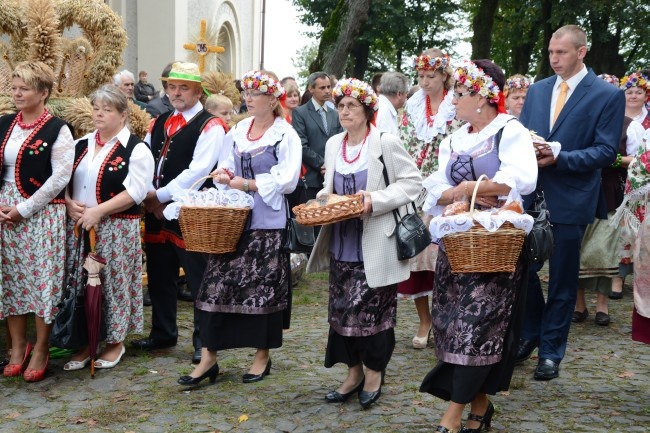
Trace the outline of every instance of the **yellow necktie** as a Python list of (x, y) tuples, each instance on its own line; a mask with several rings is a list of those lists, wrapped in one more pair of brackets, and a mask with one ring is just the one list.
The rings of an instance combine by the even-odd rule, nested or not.
[(565, 104), (569, 87), (567, 83), (564, 80), (560, 85), (560, 92), (557, 99), (553, 117), (553, 126), (556, 121), (562, 109)]

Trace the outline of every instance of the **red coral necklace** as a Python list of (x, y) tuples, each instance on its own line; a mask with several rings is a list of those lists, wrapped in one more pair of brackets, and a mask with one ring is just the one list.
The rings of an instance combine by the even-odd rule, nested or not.
[(25, 124), (23, 121), (23, 115), (22, 111), (19, 112), (16, 118), (16, 122), (20, 128), (25, 129), (33, 129), (46, 119), (49, 114), (49, 110), (45, 109), (41, 116), (32, 123), (30, 124)]
[[(433, 120), (438, 111), (434, 113), (431, 107), (431, 103), (429, 95), (426, 95), (426, 109), (425, 113), (426, 113), (427, 122), (428, 126), (432, 126), (433, 124)], [(445, 89), (442, 96), (441, 102), (443, 101), (447, 94), (447, 90)]]
[(97, 130), (95, 136), (95, 140), (96, 146), (102, 147), (106, 144), (108, 140), (106, 141), (101, 141), (100, 136), (99, 130)]
[(370, 128), (368, 128), (365, 136), (363, 141), (362, 141), (360, 146), (361, 146), (358, 153), (355, 158), (349, 159), (348, 160), (347, 153), (348, 140), (348, 136), (347, 132), (343, 140), (343, 149), (342, 153), (343, 159), (346, 163), (351, 164), (355, 162), (360, 158), (362, 151), (362, 149), (367, 140), (368, 136), (369, 136)]

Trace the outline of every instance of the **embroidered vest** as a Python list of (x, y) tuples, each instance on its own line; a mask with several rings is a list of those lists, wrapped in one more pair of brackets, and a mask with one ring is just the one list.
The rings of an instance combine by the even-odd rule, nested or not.
[[(206, 124), (214, 117), (207, 110), (203, 110), (188, 121), (186, 125), (170, 137), (166, 136), (165, 121), (172, 115), (173, 111), (161, 114), (155, 121), (151, 134), (151, 149), (155, 163), (154, 187), (158, 189), (165, 186), (188, 168), (192, 160), (197, 141)], [(169, 241), (181, 248), (185, 248), (178, 220), (160, 220), (150, 213), (145, 213), (145, 241), (152, 243), (164, 243)]]
[[(16, 163), (15, 174), (16, 187), (22, 196), (26, 199), (30, 198), (52, 175), (51, 157), (52, 147), (65, 123), (64, 121), (56, 117), (52, 117), (39, 125), (22, 144), (19, 150)], [(0, 117), (0, 137), (1, 141), (0, 148), (0, 170), (3, 166), (4, 153), (6, 144), (11, 134), (13, 127), (17, 127), (16, 122), (17, 113)], [(61, 191), (50, 203), (65, 204), (65, 191)], [(0, 174), (0, 186), (3, 178)]]
[[(137, 136), (131, 134), (126, 146), (123, 146), (119, 143), (115, 145), (102, 162), (96, 184), (95, 188), (96, 200), (100, 204), (109, 200), (125, 190), (123, 183), (128, 174), (130, 157), (135, 147), (142, 142)], [(73, 169), (73, 174), (79, 164), (87, 154), (88, 150), (88, 139), (82, 139), (77, 142), (75, 152), (75, 161)], [(134, 204), (134, 206), (119, 213), (110, 215), (111, 218), (115, 218), (136, 219), (141, 217), (140, 205)]]

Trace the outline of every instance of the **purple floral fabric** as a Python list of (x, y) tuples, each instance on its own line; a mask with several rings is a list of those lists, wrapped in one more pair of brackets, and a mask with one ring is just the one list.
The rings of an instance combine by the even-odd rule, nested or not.
[(196, 307), (201, 310), (209, 312), (217, 312), (251, 314), (266, 314), (285, 310), (288, 302), (288, 272), (287, 254), (281, 251), (282, 230), (251, 230), (244, 232), (237, 246), (237, 252), (210, 256), (197, 298)]
[(503, 353), (504, 337), (510, 321), (516, 291), (521, 287), (524, 266), (520, 260), (514, 273), (451, 273), (451, 269), (446, 253), (440, 249), (436, 268), (432, 304), (433, 332), (436, 348), (436, 355), (439, 360), (453, 364), (473, 366), (491, 365), (500, 361)]
[(363, 262), (346, 262), (338, 261), (331, 257), (330, 263), (328, 321), (333, 330), (343, 336), (361, 337), (373, 335), (385, 330), (395, 327), (397, 310), (397, 285), (370, 288), (367, 283)]

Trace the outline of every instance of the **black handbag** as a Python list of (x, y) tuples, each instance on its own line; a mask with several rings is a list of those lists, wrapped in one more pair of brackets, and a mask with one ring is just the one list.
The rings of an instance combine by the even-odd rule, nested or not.
[[(287, 252), (311, 254), (315, 241), (314, 227), (310, 226), (305, 226), (298, 223), (295, 219), (290, 216), (288, 199), (287, 201), (285, 197), (285, 203), (287, 210), (287, 221), (284, 235), (283, 246), (283, 250)], [(303, 176), (302, 180), (304, 187), (305, 200), (300, 202), (306, 201), (306, 195), (307, 185)]]
[[(410, 202), (413, 208), (413, 213), (408, 213), (408, 204), (407, 207), (407, 212), (402, 218), (397, 209), (392, 210), (396, 225), (394, 233), (396, 239), (398, 260), (407, 260), (416, 256), (430, 245), (432, 241), (431, 236), (429, 231), (418, 214), (414, 203)], [(389, 186), (389, 181), (387, 171), (382, 154), (379, 158), (383, 166), (383, 174), (386, 186)]]
[[(66, 349), (79, 349), (85, 347), (88, 343), (88, 338), (87, 323), (84, 304), (84, 297), (87, 278), (87, 274), (85, 270), (81, 271), (81, 277), (77, 277), (80, 267), (79, 265), (83, 255), (84, 235), (77, 237), (77, 243), (75, 247), (74, 260), (72, 271), (67, 275), (66, 284), (63, 300), (57, 306), (59, 310), (53, 322), (52, 330), (50, 334), (49, 341), (51, 346)], [(103, 313), (100, 325), (100, 340), (105, 340), (107, 333), (105, 317)]]
[(542, 263), (549, 259), (552, 253), (554, 240), (550, 219), (550, 214), (547, 208), (543, 191), (538, 190), (534, 201), (527, 213), (534, 218), (534, 222), (532, 230), (526, 237), (524, 245), (524, 253), (529, 262), (534, 263)]

